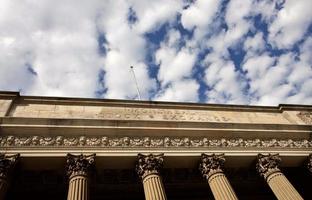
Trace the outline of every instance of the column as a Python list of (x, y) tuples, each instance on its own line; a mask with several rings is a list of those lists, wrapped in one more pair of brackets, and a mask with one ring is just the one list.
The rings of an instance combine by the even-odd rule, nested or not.
[(270, 187), (277, 198), (279, 200), (304, 200), (284, 175), (279, 168), (280, 162), (281, 164), (281, 159), (278, 154), (267, 154), (269, 155), (258, 154), (258, 162), (256, 168), (259, 173), (266, 181)]
[(8, 187), (9, 176), (17, 162), (19, 157), (19, 154), (11, 155), (9, 156), (4, 154), (0, 154), (0, 200), (4, 200), (5, 199), (5, 195)]
[(307, 161), (307, 166), (308, 170), (312, 173), (312, 154), (310, 154)]
[(167, 199), (161, 177), (160, 176), (160, 171), (163, 167), (163, 156), (164, 154), (155, 155), (151, 154), (148, 155), (138, 154), (138, 159), (137, 163), (136, 168), (137, 173), (142, 180), (144, 189), (145, 197), (146, 200), (165, 200)]
[(87, 155), (77, 155), (67, 154), (66, 167), (66, 171), (69, 178), (69, 184), (67, 200), (87, 200), (88, 198), (88, 173), (91, 167), (94, 166), (95, 156), (95, 154)]
[(224, 154), (216, 155), (215, 154), (209, 155), (203, 153), (201, 156), (201, 160), (200, 162), (199, 169), (201, 172), (203, 176), (207, 180), (215, 199), (218, 200), (236, 200), (238, 199), (235, 193), (225, 175), (223, 171), (223, 169), (225, 161)]

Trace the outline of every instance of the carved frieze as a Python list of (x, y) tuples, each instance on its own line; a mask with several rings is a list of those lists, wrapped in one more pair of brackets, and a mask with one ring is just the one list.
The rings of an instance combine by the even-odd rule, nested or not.
[(215, 155), (217, 154), (208, 155), (203, 153), (201, 156), (200, 164), (199, 165), (199, 169), (201, 172), (204, 178), (208, 179), (207, 180), (213, 175), (217, 173), (222, 173), (225, 161), (225, 159), (224, 154)]
[(297, 115), (304, 123), (308, 124), (312, 124), (312, 112), (302, 111), (297, 114)]
[(67, 175), (71, 178), (74, 176), (79, 175), (86, 176), (88, 171), (90, 168), (90, 167), (94, 165), (95, 158), (95, 154), (87, 155), (80, 154), (80, 155), (67, 154), (66, 161), (66, 171)]
[(189, 137), (121, 137), (95, 136), (73, 136), (69, 137), (63, 136), (39, 136), (36, 135), (32, 136), (0, 136), (0, 147), (12, 147), (16, 148), (21, 147), (52, 147), (56, 146), (65, 147), (92, 147), (115, 148), (167, 148), (244, 148), (312, 148), (312, 140), (272, 139), (265, 140), (259, 139), (244, 139), (240, 138), (234, 139), (209, 139), (205, 137), (199, 137), (195, 138)]
[(280, 171), (279, 166), (281, 162), (281, 157), (280, 159), (279, 154), (270, 154), (266, 155), (262, 154), (258, 154), (256, 168), (259, 174), (266, 179), (272, 174)]
[(0, 178), (7, 178), (7, 177), (9, 173), (14, 167), (19, 158), (19, 154), (11, 155), (0, 154)]
[(136, 170), (138, 175), (143, 179), (148, 175), (153, 174), (158, 174), (162, 168), (163, 166), (163, 158), (164, 154), (157, 154), (159, 155), (151, 154), (146, 155), (140, 154), (138, 154), (138, 158), (136, 166)]

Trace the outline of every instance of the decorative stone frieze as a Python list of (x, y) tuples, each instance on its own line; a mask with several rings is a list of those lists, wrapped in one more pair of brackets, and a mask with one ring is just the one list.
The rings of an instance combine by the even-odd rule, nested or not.
[(304, 123), (308, 124), (312, 124), (312, 112), (304, 111), (302, 111), (297, 114), (297, 115)]
[(199, 166), (199, 170), (200, 170), (204, 178), (208, 179), (207, 180), (213, 175), (217, 173), (223, 173), (223, 169), (225, 161), (225, 159), (224, 154), (215, 155), (217, 154), (208, 155), (203, 153), (201, 156), (201, 161)]
[(95, 159), (95, 154), (87, 155), (80, 154), (80, 155), (67, 154), (66, 163), (66, 172), (70, 179), (71, 177), (78, 175), (83, 176), (87, 176), (87, 174), (90, 168), (94, 165)]
[(89, 136), (76, 136), (72, 137), (58, 136), (41, 136), (34, 135), (30, 136), (0, 136), (0, 147), (50, 147), (54, 146), (71, 147), (86, 147), (121, 148), (125, 147), (130, 148), (161, 148), (165, 147), (174, 148), (186, 147), (187, 148), (219, 148), (217, 147), (226, 148), (301, 148), (312, 148), (312, 140), (273, 139), (269, 139), (265, 140), (261, 139), (244, 139), (240, 138), (234, 139), (227, 139), (223, 138), (219, 139), (209, 139), (205, 137), (197, 137), (193, 138), (189, 137), (127, 137)]
[(163, 158), (164, 154), (157, 154), (159, 155), (151, 154), (146, 155), (140, 154), (138, 154), (138, 159), (136, 167), (136, 170), (139, 176), (143, 179), (147, 176), (151, 174), (159, 174), (159, 173), (163, 166), (163, 162), (164, 160)]

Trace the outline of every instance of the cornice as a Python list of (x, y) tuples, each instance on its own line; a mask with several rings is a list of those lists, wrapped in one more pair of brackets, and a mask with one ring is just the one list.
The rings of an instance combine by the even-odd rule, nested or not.
[(44, 103), (49, 103), (53, 104), (58, 103), (62, 104), (89, 105), (105, 105), (118, 106), (139, 107), (143, 107), (148, 108), (152, 107), (157, 108), (183, 109), (208, 110), (232, 111), (259, 112), (281, 112), (284, 110), (312, 110), (312, 105), (301, 105), (281, 104), (277, 106), (265, 106), (245, 105), (223, 104), (217, 104), (195, 103), (190, 103), (158, 101), (154, 101), (140, 100), (142, 101), (134, 100), (106, 99), (84, 98), (62, 97), (36, 96), (30, 96), (22, 95), (18, 92), (8, 91), (0, 91), (0, 99), (14, 98), (17, 97), (18, 101)]

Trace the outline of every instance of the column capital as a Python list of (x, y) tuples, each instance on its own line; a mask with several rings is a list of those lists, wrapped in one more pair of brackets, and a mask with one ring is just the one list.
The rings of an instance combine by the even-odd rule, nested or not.
[(307, 166), (308, 170), (312, 173), (312, 155), (311, 153), (308, 157), (307, 162)]
[(281, 162), (281, 158), (280, 158), (279, 154), (268, 154), (266, 155), (262, 154), (258, 154), (256, 168), (259, 174), (266, 179), (272, 174), (277, 173), (275, 172), (280, 172), (279, 166)]
[(10, 155), (6, 155), (1, 153), (0, 156), (0, 178), (5, 178), (5, 180), (12, 169), (13, 169), (19, 158), (20, 154)]
[(224, 154), (218, 154), (220, 155), (213, 154), (209, 155), (204, 153), (201, 156), (201, 160), (199, 165), (199, 169), (201, 172), (204, 178), (208, 179), (207, 180), (213, 175), (217, 173), (223, 173), (223, 171), (225, 160)]
[(71, 178), (78, 175), (83, 176), (87, 176), (87, 173), (91, 166), (93, 166), (95, 161), (95, 155), (97, 154), (85, 155), (81, 154), (79, 155), (75, 155), (68, 153), (66, 159), (66, 172), (69, 177), (70, 178)]
[(136, 171), (139, 176), (143, 179), (148, 175), (153, 174), (159, 174), (161, 169), (163, 168), (164, 154), (156, 154), (158, 155), (152, 154), (144, 155), (139, 153), (136, 167)]

